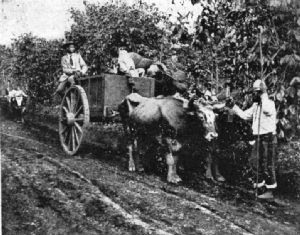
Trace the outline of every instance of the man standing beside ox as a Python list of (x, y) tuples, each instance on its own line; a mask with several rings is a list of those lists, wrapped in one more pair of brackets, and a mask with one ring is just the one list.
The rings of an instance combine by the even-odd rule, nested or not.
[(276, 137), (276, 115), (275, 102), (268, 98), (267, 87), (264, 81), (257, 79), (253, 85), (253, 105), (248, 109), (244, 111), (239, 108), (234, 102), (232, 98), (228, 98), (226, 105), (232, 109), (233, 113), (245, 120), (252, 120), (252, 128), (253, 134), (256, 140), (253, 146), (251, 157), (249, 161), (251, 167), (257, 176), (254, 180), (253, 186), (258, 189), (258, 198), (263, 199), (273, 199), (273, 191), (277, 186), (275, 171), (275, 161), (277, 140)]

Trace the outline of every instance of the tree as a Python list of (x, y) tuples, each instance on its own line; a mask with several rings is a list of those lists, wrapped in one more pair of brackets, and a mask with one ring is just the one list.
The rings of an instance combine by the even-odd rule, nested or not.
[(44, 39), (36, 37), (30, 34), (25, 34), (14, 40), (12, 47), (14, 58), (13, 75), (16, 81), (20, 83), (25, 84), (28, 86), (30, 96), (41, 102), (45, 100), (49, 100), (54, 90), (55, 86), (55, 82), (59, 73), (60, 67), (60, 61), (62, 54), (62, 47), (61, 49), (62, 42), (57, 40), (52, 41), (48, 41)]
[(11, 74), (12, 74), (13, 64), (13, 54), (11, 49), (3, 45), (0, 45), (0, 70), (1, 74), (0, 87), (5, 88), (7, 81), (12, 79)]
[[(291, 78), (295, 70), (291, 70), (287, 71), (285, 66), (281, 66), (289, 59), (298, 58), (299, 52), (299, 45), (297, 37), (297, 23), (296, 12), (291, 9), (287, 11), (283, 11), (277, 8), (273, 8), (263, 2), (243, 7), (233, 5), (228, 1), (215, 1), (212, 5), (205, 6), (197, 24), (197, 30), (194, 36), (194, 49), (199, 48), (205, 56), (206, 61), (203, 65), (203, 58), (198, 57), (191, 68), (197, 75), (207, 77), (206, 70), (213, 74), (216, 70), (212, 67), (219, 67), (219, 77), (224, 78), (230, 78), (234, 83), (248, 86), (251, 81), (258, 78), (264, 78), (270, 85), (275, 83), (274, 79), (278, 77), (284, 81), (288, 82)], [(285, 57), (290, 54), (295, 55), (292, 57)], [(294, 60), (295, 67), (297, 67), (296, 60)], [(279, 76), (271, 76), (276, 73)], [(260, 35), (260, 28), (263, 33)], [(206, 64), (211, 65), (208, 68)]]
[[(230, 1), (220, 0), (202, 4), (203, 10), (195, 25), (195, 32), (191, 33), (186, 24), (186, 16), (179, 15), (176, 23), (170, 21), (167, 15), (159, 11), (157, 7), (145, 3), (141, 3), (130, 6), (123, 4), (116, 5), (112, 4), (98, 5), (85, 3), (85, 11), (71, 9), (71, 14), (74, 21), (70, 31), (65, 34), (71, 37), (79, 47), (82, 55), (89, 66), (89, 74), (100, 74), (110, 67), (111, 59), (110, 52), (112, 48), (122, 47), (152, 59), (156, 59), (166, 62), (175, 50), (182, 69), (192, 75), (191, 83), (199, 81), (212, 80), (221, 84), (228, 78), (237, 86), (244, 86), (249, 87), (255, 78), (264, 78), (271, 86), (279, 79), (287, 83), (299, 72), (300, 44), (300, 21), (296, 10), (291, 8), (274, 8), (262, 2), (256, 2), (246, 1), (244, 5), (238, 5)], [(12, 74), (16, 78), (27, 83), (31, 94), (42, 102), (46, 99), (49, 99), (55, 88), (55, 82), (60, 71), (60, 59), (63, 53), (61, 48), (62, 40), (47, 41), (29, 34), (25, 34), (16, 39), (9, 53), (14, 57)]]
[(89, 4), (85, 3), (86, 8), (84, 12), (74, 9), (71, 10), (72, 17), (75, 23), (67, 34), (71, 36), (78, 46), (79, 46), (84, 59), (90, 64), (90, 73), (100, 73), (110, 66), (111, 57), (110, 52), (112, 48), (123, 47), (130, 51), (134, 51), (144, 56), (152, 58), (159, 57), (161, 46), (165, 33), (164, 29), (160, 29), (157, 25), (160, 21), (167, 21), (165, 14), (159, 12), (157, 7), (144, 3), (131, 6), (125, 4), (117, 5), (109, 4), (101, 5)]

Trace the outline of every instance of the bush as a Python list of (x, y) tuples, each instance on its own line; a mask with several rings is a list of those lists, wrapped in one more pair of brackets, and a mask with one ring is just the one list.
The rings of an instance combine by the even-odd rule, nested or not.
[(110, 52), (112, 48), (125, 47), (127, 50), (136, 52), (148, 58), (159, 57), (161, 46), (164, 42), (163, 40), (165, 31), (156, 26), (161, 21), (166, 21), (166, 16), (158, 11), (158, 9), (152, 5), (145, 4), (129, 6), (125, 4), (117, 5), (107, 4), (103, 5), (87, 4), (84, 12), (74, 9), (71, 10), (72, 17), (75, 23), (68, 34), (70, 35), (80, 48), (83, 57), (89, 64), (91, 68), (89, 73), (100, 73), (106, 70), (110, 65), (111, 59)]
[(61, 49), (62, 41), (57, 40), (49, 41), (36, 37), (30, 34), (25, 34), (14, 40), (12, 47), (15, 59), (13, 69), (13, 75), (16, 81), (27, 85), (28, 91), (30, 96), (35, 99), (39, 102), (43, 102), (50, 99), (51, 95), (54, 91), (58, 74), (60, 70), (60, 62), (62, 54), (62, 47)]

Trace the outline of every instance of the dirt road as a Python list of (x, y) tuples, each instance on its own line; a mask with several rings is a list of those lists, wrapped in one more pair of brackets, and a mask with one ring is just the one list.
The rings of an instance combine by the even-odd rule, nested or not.
[(281, 198), (280, 202), (266, 203), (258, 202), (244, 190), (231, 185), (220, 185), (204, 181), (197, 172), (193, 172), (186, 176), (184, 184), (177, 186), (171, 185), (164, 181), (165, 177), (157, 173), (131, 173), (126, 171), (126, 160), (122, 152), (86, 144), (80, 154), (72, 157), (66, 156), (61, 149), (58, 142), (57, 133), (34, 125), (22, 125), (1, 117), (2, 208), (3, 234), (123, 234), (244, 234), (300, 234), (300, 201)]

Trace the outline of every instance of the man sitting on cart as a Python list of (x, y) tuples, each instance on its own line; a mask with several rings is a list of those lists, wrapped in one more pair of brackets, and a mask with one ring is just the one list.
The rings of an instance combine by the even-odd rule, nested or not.
[(75, 53), (75, 45), (73, 41), (67, 41), (63, 44), (63, 48), (66, 49), (67, 53), (66, 55), (62, 57), (61, 62), (63, 73), (59, 80), (59, 84), (54, 94), (55, 96), (57, 92), (60, 96), (64, 96), (64, 89), (67, 83), (69, 83), (73, 85), (75, 81), (74, 79), (86, 74), (88, 68), (85, 62), (79, 53)]

